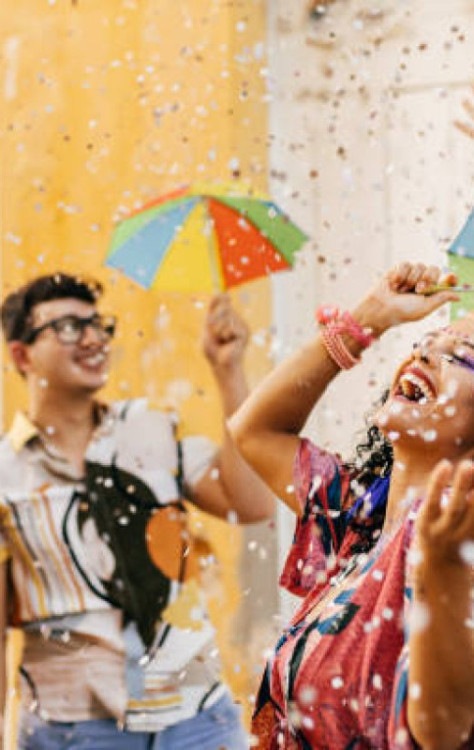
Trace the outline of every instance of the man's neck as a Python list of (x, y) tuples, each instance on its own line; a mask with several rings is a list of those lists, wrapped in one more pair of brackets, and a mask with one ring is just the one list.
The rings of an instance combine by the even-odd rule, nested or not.
[(40, 430), (43, 440), (52, 445), (74, 464), (77, 468), (82, 470), (86, 450), (97, 423), (97, 404), (92, 395), (83, 396), (79, 398), (63, 397), (56, 393), (53, 398), (46, 395), (39, 399), (30, 399), (29, 417)]

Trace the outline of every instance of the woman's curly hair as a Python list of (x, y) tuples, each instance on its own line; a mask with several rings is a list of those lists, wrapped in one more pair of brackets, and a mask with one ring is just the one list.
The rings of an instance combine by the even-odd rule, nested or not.
[[(390, 443), (381, 431), (373, 422), (373, 414), (387, 399), (390, 391), (386, 390), (366, 418), (367, 425), (364, 439), (356, 445), (354, 457), (345, 464), (353, 476), (353, 481), (359, 486), (359, 491), (365, 491), (377, 478), (389, 476), (393, 465), (393, 449)], [(368, 518), (362, 520), (358, 517), (352, 518), (351, 527), (358, 532), (359, 538), (352, 548), (352, 553), (367, 552), (372, 548), (382, 528), (385, 517), (386, 507), (378, 507)]]
[(377, 478), (390, 475), (393, 464), (393, 450), (391, 444), (381, 431), (373, 422), (373, 415), (388, 398), (389, 393), (388, 388), (376, 403), (371, 411), (366, 417), (366, 427), (364, 436), (355, 448), (355, 456), (346, 463), (346, 465), (360, 485), (366, 488)]

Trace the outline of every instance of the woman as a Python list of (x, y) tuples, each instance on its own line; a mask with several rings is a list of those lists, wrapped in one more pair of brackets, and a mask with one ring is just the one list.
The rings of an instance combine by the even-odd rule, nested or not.
[(399, 368), (384, 404), (378, 409), (368, 442), (351, 465), (298, 436), (311, 410), (339, 371), (356, 365), (364, 348), (393, 326), (422, 318), (458, 296), (448, 288), (457, 282), (453, 275), (444, 278), (437, 267), (404, 263), (387, 273), (350, 314), (327, 308), (318, 309), (319, 335), (274, 370), (230, 420), (231, 431), (244, 457), (281, 498), (298, 514), (296, 534), (282, 577), (283, 584), (305, 598), (278, 642), (273, 659), (268, 663), (255, 710), (253, 729), (259, 750), (301, 749), (326, 750), (404, 750), (421, 747), (425, 750), (451, 750), (474, 747), (474, 654), (472, 594), (474, 555), (474, 317), (468, 316), (423, 338)]

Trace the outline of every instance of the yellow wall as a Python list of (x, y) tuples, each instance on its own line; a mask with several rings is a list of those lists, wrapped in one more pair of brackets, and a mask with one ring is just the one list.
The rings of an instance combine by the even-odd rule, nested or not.
[[(206, 299), (169, 295), (159, 298), (102, 266), (114, 221), (156, 196), (190, 180), (244, 180), (263, 190), (266, 178), (266, 113), (262, 55), (265, 39), (265, 0), (214, 1), (210, 0), (17, 0), (0, 4), (0, 34), (3, 68), (1, 201), (3, 294), (34, 275), (59, 269), (92, 274), (110, 286), (104, 306), (121, 316), (114, 374), (106, 390), (109, 397), (125, 397), (145, 392), (157, 401), (170, 395), (176, 399), (190, 428), (218, 438), (220, 431), (215, 389), (197, 342)], [(222, 522), (204, 523), (221, 560), (223, 588), (227, 613), (237, 608), (239, 593), (236, 569), (241, 544), (241, 532), (233, 528), (230, 538)], [(232, 296), (255, 330), (269, 327), (269, 294), (266, 280), (238, 289)], [(225, 653), (227, 673), (241, 698), (246, 691), (246, 659), (231, 650), (222, 605), (215, 607)], [(5, 424), (25, 397), (19, 380), (6, 362), (3, 392)], [(266, 351), (252, 344), (248, 362), (251, 381), (257, 381), (268, 365)]]

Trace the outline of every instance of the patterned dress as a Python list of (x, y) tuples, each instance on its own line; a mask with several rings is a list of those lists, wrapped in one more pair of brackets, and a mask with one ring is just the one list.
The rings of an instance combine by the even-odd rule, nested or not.
[[(303, 509), (281, 580), (282, 585), (305, 599), (277, 644), (272, 660), (267, 665), (257, 700), (253, 723), (253, 732), (258, 750), (412, 750), (418, 746), (409, 733), (406, 713), (407, 693), (407, 659), (406, 630), (411, 591), (409, 557), (416, 507), (411, 508), (406, 518), (390, 536), (380, 534), (389, 483), (388, 479), (377, 480), (363, 497), (356, 501), (351, 485), (351, 476), (338, 457), (325, 453), (304, 439), (297, 455), (295, 469), (295, 489)], [(464, 748), (474, 749), (474, 735)]]

